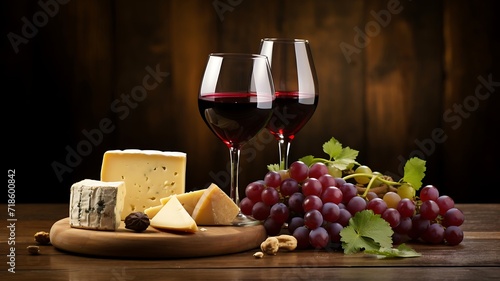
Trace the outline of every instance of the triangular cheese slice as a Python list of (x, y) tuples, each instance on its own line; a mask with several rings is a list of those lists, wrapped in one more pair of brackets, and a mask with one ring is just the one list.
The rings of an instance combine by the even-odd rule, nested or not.
[(228, 195), (215, 184), (211, 184), (204, 192), (193, 211), (192, 216), (195, 221), (198, 225), (231, 225), (235, 219), (239, 212), (239, 208)]
[(202, 190), (193, 191), (181, 194), (173, 195), (167, 197), (161, 198), (160, 199), (161, 205), (165, 205), (174, 195), (184, 207), (189, 214), (192, 215), (193, 211), (199, 200), (205, 191), (207, 189), (200, 189)]
[(144, 210), (144, 213), (151, 219), (159, 212), (164, 205), (159, 205), (155, 206), (149, 207)]
[(161, 229), (194, 233), (194, 232), (198, 231), (197, 223), (194, 220), (184, 208), (176, 197), (172, 197), (160, 210), (151, 220), (149, 224), (153, 227)]

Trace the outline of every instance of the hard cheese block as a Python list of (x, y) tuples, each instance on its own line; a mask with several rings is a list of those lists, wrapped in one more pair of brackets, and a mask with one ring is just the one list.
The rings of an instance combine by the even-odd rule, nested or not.
[(146, 208), (159, 205), (161, 198), (174, 194), (181, 194), (185, 192), (186, 154), (181, 152), (171, 152), (152, 150), (127, 149), (125, 150), (112, 150), (105, 152), (102, 163), (101, 176), (101, 181), (124, 181), (127, 191), (121, 218), (123, 221), (129, 213), (137, 211), (143, 212)]
[(69, 214), (71, 227), (88, 229), (103, 230), (116, 230), (120, 224), (126, 190), (124, 181), (112, 182), (105, 182), (94, 180), (86, 179), (75, 183), (71, 186), (70, 205)]
[(156, 228), (168, 230), (187, 232), (193, 233), (197, 231), (198, 229), (196, 222), (194, 220), (187, 212), (175, 196), (170, 199), (150, 221), (150, 225)]
[(204, 192), (194, 209), (192, 215), (193, 218), (198, 225), (231, 225), (233, 221), (239, 213), (239, 208), (228, 195), (215, 184), (211, 184)]
[(203, 194), (206, 189), (201, 190), (193, 191), (187, 193), (175, 195), (167, 196), (169, 197), (160, 198), (161, 205), (154, 206), (146, 209), (144, 211), (148, 216), (149, 218), (153, 218), (159, 211), (171, 198), (175, 196), (188, 213), (191, 215), (197, 203)]

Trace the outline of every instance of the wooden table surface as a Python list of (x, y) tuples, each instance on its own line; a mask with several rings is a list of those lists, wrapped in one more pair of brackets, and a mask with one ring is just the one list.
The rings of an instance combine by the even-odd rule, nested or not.
[[(280, 252), (275, 256), (266, 256), (261, 259), (255, 259), (252, 255), (256, 250), (227, 255), (201, 258), (150, 260), (115, 259), (88, 257), (62, 252), (50, 245), (40, 246), (40, 255), (29, 255), (26, 248), (30, 245), (36, 245), (32, 236), (39, 231), (49, 231), (53, 223), (60, 219), (68, 216), (68, 204), (19, 204), (15, 206), (15, 230), (8, 228), (11, 222), (7, 217), (7, 205), (1, 205), (3, 224), (1, 232), (1, 280), (107, 280), (116, 281), (135, 280), (139, 281), (162, 280), (396, 280), (500, 280), (500, 204), (460, 204), (456, 206), (465, 213), (465, 221), (462, 227), (465, 234), (463, 242), (457, 246), (408, 244), (423, 256), (414, 258), (379, 259), (363, 254), (346, 255), (340, 252), (308, 250), (304, 251)], [(15, 273), (9, 272), (9, 259), (10, 247), (15, 247)], [(9, 246), (8, 242), (14, 240), (16, 245)]]

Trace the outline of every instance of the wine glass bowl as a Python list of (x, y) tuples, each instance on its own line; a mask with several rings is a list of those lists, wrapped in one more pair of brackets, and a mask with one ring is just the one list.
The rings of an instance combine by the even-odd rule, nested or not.
[[(231, 170), (230, 197), (239, 206), (239, 192), (238, 183), (239, 161), (241, 147), (261, 131), (268, 123), (272, 113), (275, 93), (270, 67), (266, 56), (254, 54), (218, 53), (209, 54), (198, 97), (198, 106), (200, 114), (206, 124), (211, 130), (229, 149), (230, 154)], [(244, 216), (240, 213), (233, 224), (238, 225), (256, 224), (260, 222)]]
[(275, 90), (276, 99), (273, 114), (267, 126), (270, 133), (275, 137), (278, 142), (279, 147), (280, 169), (288, 169), (288, 158), (291, 142), (295, 136), (305, 125), (309, 121), (316, 109), (319, 98), (318, 82), (314, 64), (308, 40), (300, 39), (278, 38), (265, 38), (261, 40), (260, 50), (260, 54), (267, 56), (271, 68)]

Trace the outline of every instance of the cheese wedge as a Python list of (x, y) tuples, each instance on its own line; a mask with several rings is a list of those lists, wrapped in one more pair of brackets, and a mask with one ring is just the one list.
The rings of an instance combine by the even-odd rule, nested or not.
[(176, 231), (193, 233), (199, 230), (196, 223), (194, 220), (184, 208), (176, 197), (172, 197), (160, 210), (150, 221), (150, 226), (160, 229)]
[(165, 197), (160, 199), (161, 204), (164, 205), (169, 201), (171, 197), (175, 196), (184, 207), (191, 216), (199, 200), (203, 194), (206, 190), (207, 189), (200, 189), (202, 190), (193, 191), (186, 193)]
[(231, 225), (239, 212), (239, 208), (228, 195), (215, 184), (211, 184), (204, 192), (194, 209), (192, 215), (193, 218), (198, 225)]
[(197, 203), (206, 189), (201, 190), (193, 191), (183, 194), (173, 195), (166, 197), (160, 198), (160, 205), (149, 207), (144, 210), (144, 214), (145, 212), (151, 220), (159, 211), (171, 198), (171, 197), (175, 196), (190, 215), (191, 215)]
[(155, 206), (149, 207), (144, 210), (144, 212), (148, 217), (148, 218), (152, 219), (161, 209), (164, 205), (159, 205)]
[(109, 150), (104, 153), (101, 170), (101, 181), (125, 181), (126, 193), (121, 219), (124, 220), (127, 215), (132, 212), (137, 211), (143, 212), (145, 209), (153, 206), (160, 205), (159, 199), (174, 194), (180, 194), (185, 193), (186, 153), (180, 152), (150, 150), (128, 149), (123, 150)]

